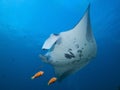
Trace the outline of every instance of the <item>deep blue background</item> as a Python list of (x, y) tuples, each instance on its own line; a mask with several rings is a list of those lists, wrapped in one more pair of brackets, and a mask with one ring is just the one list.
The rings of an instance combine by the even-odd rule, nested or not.
[[(74, 27), (79, 21), (88, 5), (89, 1), (85, 0), (0, 0), (0, 90), (67, 90), (107, 90), (118, 90), (120, 87), (120, 0), (90, 0), (91, 6), (91, 21), (93, 30), (96, 40), (98, 46), (98, 50), (96, 58), (88, 65), (84, 68), (78, 72), (72, 75), (65, 79), (61, 83), (57, 82), (47, 87), (47, 83), (50, 78), (54, 76), (53, 68), (49, 65), (43, 63), (38, 56), (40, 52), (41, 53), (45, 53), (40, 50), (44, 41), (51, 33), (57, 33), (68, 30)], [(30, 80), (31, 76), (39, 70), (44, 70), (45, 74), (41, 77), (34, 80)]]

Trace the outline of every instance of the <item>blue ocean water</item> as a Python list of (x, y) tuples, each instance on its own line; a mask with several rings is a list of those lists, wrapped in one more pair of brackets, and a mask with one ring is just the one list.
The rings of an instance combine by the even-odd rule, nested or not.
[[(67, 90), (96, 90), (120, 90), (120, 33), (120, 0), (89, 0), (91, 1), (83, 0), (0, 0), (0, 90)], [(47, 64), (43, 63), (40, 59), (38, 55), (41, 53), (46, 53), (41, 50), (41, 48), (44, 42), (49, 36), (52, 33), (57, 33), (68, 30), (72, 28), (76, 25), (83, 15), (86, 8), (87, 8), (89, 1), (91, 4), (91, 21), (93, 33), (94, 33), (98, 48), (97, 56), (91, 63), (78, 72), (68, 77), (61, 82), (57, 82), (49, 86), (48, 87), (47, 83), (49, 79), (54, 76), (54, 72), (53, 67)], [(31, 81), (31, 76), (39, 70), (42, 70), (46, 73), (41, 77)]]

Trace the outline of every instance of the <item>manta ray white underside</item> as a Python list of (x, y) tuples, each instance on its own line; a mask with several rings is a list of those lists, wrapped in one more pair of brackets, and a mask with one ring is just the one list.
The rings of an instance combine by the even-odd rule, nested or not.
[(84, 15), (81, 19), (79, 23), (72, 29), (64, 32), (62, 32), (59, 34), (51, 34), (50, 36), (45, 42), (42, 48), (43, 49), (49, 49), (48, 53), (45, 54), (47, 55), (42, 55), (40, 54), (41, 59), (45, 62), (50, 64), (54, 67), (55, 71), (55, 74), (59, 80), (60, 80), (73, 73), (79, 70), (84, 66), (90, 62), (92, 58), (96, 56), (96, 53), (97, 49), (95, 40), (91, 29), (90, 20), (89, 9), (90, 11), (90, 4), (86, 11)]

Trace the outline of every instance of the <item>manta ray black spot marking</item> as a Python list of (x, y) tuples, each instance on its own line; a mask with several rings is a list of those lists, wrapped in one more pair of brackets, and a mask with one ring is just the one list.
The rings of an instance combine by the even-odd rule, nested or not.
[(67, 54), (64, 54), (67, 59), (71, 59), (72, 58), (71, 55)]
[(72, 51), (71, 47), (69, 50), (68, 48), (68, 52), (71, 52)]
[(73, 58), (75, 58), (75, 56), (71, 51), (70, 53)]
[(73, 58), (76, 56), (72, 53), (72, 49), (70, 49), (72, 48), (68, 49), (68, 51)]
[(66, 53), (64, 54), (67, 59), (75, 58), (75, 56), (72, 52), (68, 50), (69, 54)]
[(75, 47), (78, 48), (79, 48), (79, 44), (76, 44)]
[(82, 53), (82, 50), (77, 50), (78, 53)]

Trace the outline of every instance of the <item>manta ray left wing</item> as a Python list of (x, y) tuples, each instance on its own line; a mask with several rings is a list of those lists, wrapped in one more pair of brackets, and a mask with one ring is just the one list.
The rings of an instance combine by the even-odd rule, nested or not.
[(45, 42), (42, 48), (43, 49), (50, 49), (59, 38), (59, 35), (57, 34), (51, 34), (50, 36)]

